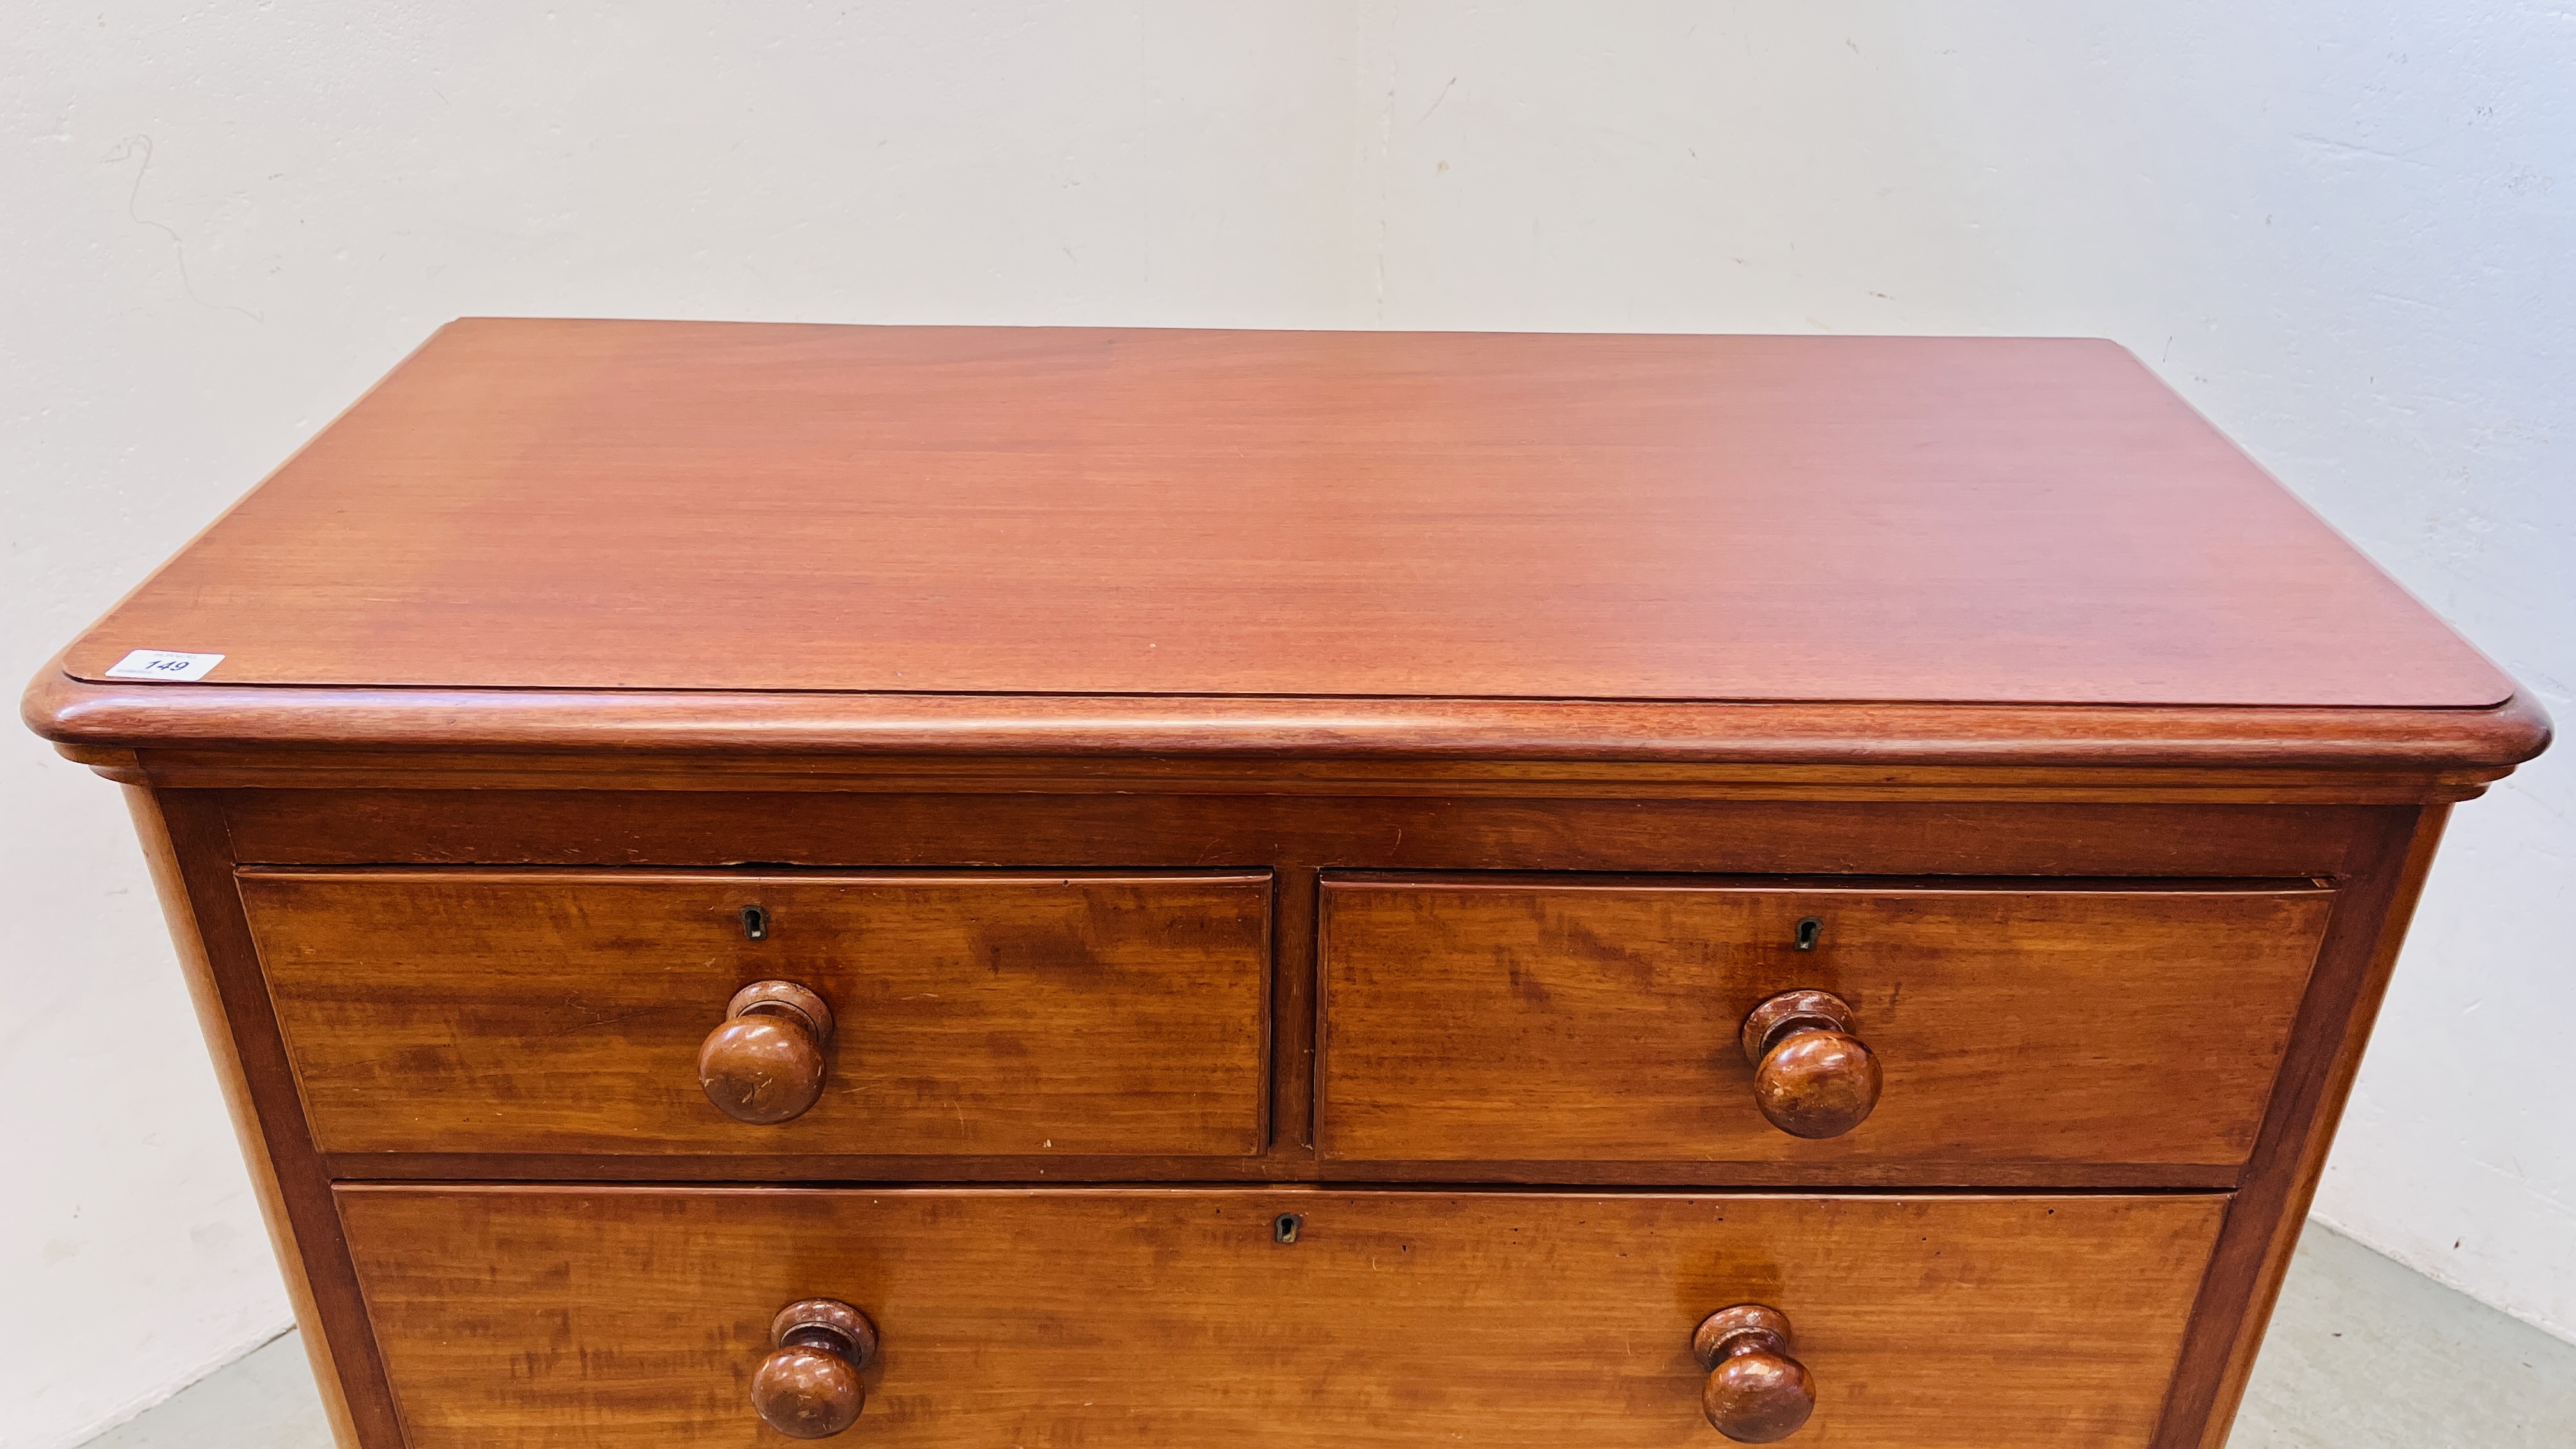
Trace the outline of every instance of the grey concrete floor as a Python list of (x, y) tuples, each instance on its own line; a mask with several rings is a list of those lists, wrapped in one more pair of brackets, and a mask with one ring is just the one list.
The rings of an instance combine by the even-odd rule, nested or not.
[(2568, 1449), (2576, 1445), (2576, 1348), (2457, 1293), (2313, 1222), (2304, 1232), (2228, 1449)]
[(331, 1434), (306, 1355), (296, 1333), (289, 1332), (123, 1425), (88, 1441), (82, 1449), (333, 1449)]
[[(2310, 1225), (2301, 1244), (2228, 1449), (2576, 1449), (2576, 1348), (2496, 1312), (2321, 1227)], [(329, 1433), (300, 1345), (291, 1332), (127, 1424), (90, 1441), (84, 1449), (331, 1449)]]

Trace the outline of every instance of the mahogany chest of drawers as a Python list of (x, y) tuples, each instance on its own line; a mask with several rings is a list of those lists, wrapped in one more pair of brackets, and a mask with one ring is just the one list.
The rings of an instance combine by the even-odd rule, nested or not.
[(890, 1446), (1660, 1446), (1740, 1440), (1937, 1449), (2221, 1444), (2446, 812), (2546, 743), (2540, 711), (2114, 346), (2079, 341), (1246, 333), (469, 321), (446, 329), (67, 651), (28, 694), (32, 726), (130, 791), (343, 1445), (358, 1449), (716, 1449), (826, 1436)]

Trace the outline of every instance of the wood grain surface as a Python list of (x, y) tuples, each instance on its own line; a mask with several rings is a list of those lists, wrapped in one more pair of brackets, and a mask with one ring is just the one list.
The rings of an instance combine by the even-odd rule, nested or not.
[[(2319, 887), (2214, 889), (1885, 888), (1457, 877), (1444, 880), (1327, 878), (1323, 888), (1319, 1145), (1325, 1159), (1610, 1160), (1906, 1165), (1929, 1180), (1974, 1184), (1991, 1165), (2050, 1161), (2204, 1166), (2209, 1185), (2230, 1185), (2253, 1146), (2335, 895)], [(1847, 1001), (1885, 1076), (1876, 1109), (1846, 1135), (1802, 1141), (1764, 1120), (1737, 1033), (1748, 1011), (1775, 991), (1825, 989)], [(1822, 922), (1814, 950), (1796, 949), (1799, 921)]]
[[(163, 804), (151, 791), (129, 787), (124, 793), (249, 1176), (335, 1443), (353, 1449), (362, 1441), (323, 1308), (308, 1265), (306, 1235), (325, 1236), (327, 1224), (296, 1225), (269, 1141), (271, 1131), (293, 1141), (291, 1122), (265, 1119), (238, 1040), (256, 1029), (252, 1021), (237, 1028), (229, 1018), (217, 969), (191, 904), (189, 874), (192, 864), (202, 876), (221, 866), (197, 839), (186, 859)], [(210, 819), (203, 797), (181, 797), (179, 828), (204, 827)], [(363, 1385), (369, 1371), (352, 1364), (349, 1378)], [(345, 1298), (333, 1305), (354, 1319), (353, 1306)], [(289, 1168), (310, 1166), (309, 1149)], [(308, 1172), (298, 1187), (319, 1186)]]
[(2467, 799), (2548, 744), (2552, 723), (2528, 694), (2491, 709), (1785, 704), (1483, 700), (1365, 700), (764, 694), (100, 685), (76, 682), (51, 665), (29, 685), (21, 714), (65, 754), (121, 781), (183, 787), (810, 789), (881, 789), (890, 777), (959, 790), (1018, 788), (1030, 778), (1095, 789), (1365, 789), (1382, 792), (1722, 793), (1755, 798), (2059, 798), (2406, 801)]
[[(364, 871), (243, 870), (239, 884), (316, 1142), (326, 1152), (776, 1153), (1233, 1155), (1260, 1151), (1264, 1138), (1269, 881), (1266, 875), (843, 875), (740, 872)], [(755, 1127), (722, 1115), (699, 1087), (698, 1051), (738, 987), (771, 978), (797, 981), (825, 997), (835, 1018), (821, 1102), (791, 1122)], [(739, 912), (754, 903), (768, 911), (768, 939), (746, 940)]]
[[(1312, 1176), (1312, 972), (1315, 869), (1651, 871), (2105, 877), (2303, 877), (2344, 872), (2354, 845), (2410, 811), (2353, 806), (2157, 806), (1470, 798), (1116, 793), (843, 794), (496, 790), (253, 790), (175, 793), (220, 803), (229, 847), (244, 862), (715, 866), (748, 859), (817, 867), (1115, 869), (1142, 860), (1209, 869), (1270, 864), (1278, 881), (1273, 1009), (1272, 1152), (1265, 1159), (847, 1154), (792, 1151), (583, 1157), (562, 1152), (330, 1154), (333, 1175), (473, 1179), (828, 1180), (1121, 1181), (1232, 1177), (1285, 1180)], [(2149, 1166), (1985, 1162), (1976, 1181), (1996, 1187), (2150, 1187), (2207, 1184), (2211, 1173)], [(1586, 1162), (1491, 1165), (1497, 1181), (1710, 1184), (1707, 1164), (1615, 1164)], [(1846, 1162), (1728, 1164), (1725, 1183), (1895, 1185), (1919, 1180), (1901, 1166)], [(1353, 1179), (1454, 1180), (1454, 1164), (1345, 1163), (1335, 1170)]]
[(2447, 822), (2447, 810), (2437, 808), (2395, 815), (2356, 857), (2293, 1035), (2293, 1046), (2242, 1186), (2234, 1198), (2194, 1309), (2194, 1324), (2157, 1439), (2158, 1449), (2222, 1449), (2304, 1224), (2410, 923)]
[[(1796, 1444), (1934, 1449), (2122, 1449), (2147, 1442), (2223, 1204), (2217, 1197), (1841, 1198), (1302, 1191), (433, 1189), (354, 1186), (337, 1193), (412, 1449), (723, 1449), (780, 1442), (758, 1426), (747, 1392), (779, 1307), (818, 1294), (857, 1306), (882, 1335), (853, 1445), (1247, 1445), (1387, 1449), (1457, 1441), (1504, 1449), (1708, 1444), (1692, 1331), (1706, 1313), (1749, 1299), (1787, 1313), (1819, 1402)], [(1279, 1213), (1301, 1216), (1294, 1244), (1274, 1241)]]
[(310, 1134), (244, 912), (227, 833), (218, 802), (200, 791), (155, 791), (150, 794), (152, 821), (138, 818), (148, 858), (153, 862), (165, 904), (217, 1072), (237, 1110), (246, 1108), (257, 1137), (242, 1144), (307, 1351), (323, 1381), (320, 1392), (338, 1449), (402, 1449), (398, 1420), (333, 1198), (333, 1184)]
[(513, 863), (700, 866), (759, 860), (810, 866), (1118, 867), (1149, 859), (1173, 867), (1234, 867), (1248, 862), (1393, 870), (1685, 871), (1766, 874), (2297, 877), (2339, 874), (2382, 820), (2412, 813), (2395, 807), (2080, 804), (1395, 797), (1122, 793), (665, 793), (606, 790), (420, 790), (350, 791), (252, 789), (196, 793), (220, 801), (239, 860), (272, 864)]
[(1147, 331), (471, 320), (450, 325), (72, 648), (65, 667), (90, 681), (133, 648), (224, 654), (214, 683), (604, 689), (2490, 707), (2513, 686), (2112, 343), (2084, 340)]
[[(1784, 1310), (1819, 1397), (1800, 1444), (2216, 1448), (2251, 1363), (2443, 816), (2549, 742), (2547, 716), (2114, 345), (2083, 341), (907, 328), (470, 320), (449, 327), (38, 676), (22, 710), (67, 755), (129, 785), (288, 1280), (347, 1449), (772, 1444), (748, 1397), (782, 1304), (844, 1298), (883, 1328), (853, 1444), (1622, 1445), (1709, 1443), (1691, 1327), (1732, 1303)], [(1801, 1141), (1763, 1121), (1736, 1027), (1755, 1001), (1793, 987), (1835, 992), (1881, 1076), (1877, 1107), (1844, 1135)], [(820, 1099), (776, 1126), (728, 1119), (699, 1087), (699, 1046), (753, 981), (812, 987)], [(208, 684), (104, 682), (134, 648), (225, 654)]]

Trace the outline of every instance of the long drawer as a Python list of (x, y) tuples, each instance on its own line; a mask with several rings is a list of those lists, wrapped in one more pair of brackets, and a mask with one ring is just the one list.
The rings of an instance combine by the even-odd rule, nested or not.
[[(1320, 1146), (1326, 1160), (1574, 1164), (1552, 1180), (1584, 1180), (1587, 1163), (1671, 1163), (1682, 1181), (1725, 1181), (1716, 1163), (1976, 1186), (2049, 1164), (2142, 1169), (2140, 1181), (2227, 1187), (2252, 1149), (2335, 896), (2317, 885), (1815, 884), (1720, 880), (1462, 876), (1331, 878), (1323, 885)], [(1830, 993), (1876, 1075), (1876, 1104), (1803, 1138), (1777, 1125), (1756, 1100), (1758, 1049), (1747, 1051), (1745, 1024), (1759, 1004), (1798, 991)]]
[[(316, 1143), (331, 1152), (974, 1155), (1158, 1154), (1220, 1156), (1258, 1152), (1264, 1140), (1270, 889), (1267, 873), (880, 873), (619, 870), (297, 870), (244, 869), (237, 879)], [(770, 980), (811, 992), (802, 1015), (750, 1011), (723, 1069), (773, 1087), (782, 1050), (802, 1051), (807, 1102), (757, 1102), (780, 1121), (741, 1121), (720, 1110), (703, 1085), (739, 992)]]
[(784, 1304), (839, 1299), (872, 1321), (879, 1347), (858, 1376), (866, 1401), (843, 1441), (886, 1446), (1244, 1445), (1405, 1449), (1427, 1443), (1606, 1449), (1722, 1442), (1704, 1419), (1694, 1328), (1714, 1310), (1755, 1302), (1786, 1318), (1784, 1353), (1806, 1368), (1816, 1407), (1790, 1443), (1940, 1449), (2143, 1445), (2149, 1439), (2225, 1202), (2220, 1196), (1834, 1197), (1306, 1190), (746, 1189), (343, 1186), (336, 1195), (411, 1449), (722, 1449), (784, 1442), (757, 1419), (749, 1396)]

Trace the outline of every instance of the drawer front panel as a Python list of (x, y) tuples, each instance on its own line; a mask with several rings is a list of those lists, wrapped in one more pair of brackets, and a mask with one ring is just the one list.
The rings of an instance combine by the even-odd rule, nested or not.
[[(1240, 1155), (1263, 1147), (1269, 891), (1267, 874), (903, 875), (539, 871), (242, 871), (238, 880), (315, 1138), (324, 1152), (1001, 1155), (1096, 1154)], [(793, 980), (822, 997), (831, 1015), (819, 1100), (792, 1121), (754, 1126), (720, 1113), (699, 1085), (698, 1053), (737, 989), (762, 980)], [(744, 919), (757, 906), (760, 940)]]
[[(1818, 1407), (1791, 1444), (1957, 1449), (2148, 1442), (2224, 1205), (2221, 1197), (1901, 1198), (1191, 1190), (803, 1190), (342, 1187), (338, 1202), (412, 1449), (681, 1449), (784, 1443), (755, 1420), (747, 1390), (778, 1308), (814, 1296), (844, 1299), (874, 1320), (882, 1349), (861, 1375), (869, 1400), (845, 1442), (888, 1446), (1121, 1445), (1412, 1446), (1434, 1442), (1563, 1449), (1570, 1433), (1596, 1449), (1721, 1443), (1702, 1418), (1691, 1331), (1706, 1313), (1752, 1299), (1786, 1313)], [(1275, 1242), (1281, 1213), (1302, 1218), (1295, 1243)]]
[[(2159, 1180), (2229, 1186), (2252, 1147), (2332, 903), (2328, 889), (1783, 888), (1776, 885), (1341, 878), (1324, 884), (1321, 1150), (1333, 1160), (1742, 1164), (1970, 1185), (1998, 1169), (2072, 1163), (2155, 1166)], [(1799, 988), (1832, 992), (1847, 1002), (1884, 1082), (1875, 1110), (1854, 1129), (1819, 1141), (1792, 1136), (1764, 1119), (1738, 1032), (1757, 1002)]]

